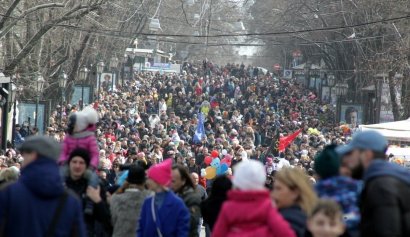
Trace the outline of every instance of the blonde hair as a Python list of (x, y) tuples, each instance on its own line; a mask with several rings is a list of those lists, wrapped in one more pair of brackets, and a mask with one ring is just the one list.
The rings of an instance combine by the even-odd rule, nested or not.
[(275, 180), (279, 181), (293, 191), (297, 190), (299, 192), (299, 196), (296, 200), (296, 202), (301, 208), (305, 213), (310, 213), (316, 204), (318, 199), (316, 193), (315, 193), (311, 184), (306, 174), (302, 170), (294, 168), (290, 168), (286, 167), (287, 168), (283, 168), (275, 174)]

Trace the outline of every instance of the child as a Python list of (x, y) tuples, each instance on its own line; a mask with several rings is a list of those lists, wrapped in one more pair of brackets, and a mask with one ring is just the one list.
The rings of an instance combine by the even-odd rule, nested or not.
[(338, 237), (342, 236), (345, 231), (345, 227), (344, 223), (342, 219), (343, 217), (343, 213), (339, 205), (335, 201), (328, 199), (322, 199), (318, 201), (315, 207), (309, 215), (307, 223), (307, 228), (311, 233), (313, 237), (320, 237), (324, 236), (329, 237)]
[[(59, 163), (64, 165), (62, 172), (63, 177), (67, 177), (69, 175), (69, 171), (67, 162), (69, 159), (71, 153), (77, 148), (83, 148), (89, 152), (91, 159), (90, 166), (85, 175), (88, 181), (88, 185), (97, 188), (99, 183), (99, 179), (95, 171), (98, 167), (99, 163), (99, 151), (95, 135), (96, 125), (98, 121), (98, 114), (92, 107), (86, 107), (81, 111), (70, 114), (68, 124), (67, 133), (63, 142), (63, 148), (60, 156)], [(86, 204), (85, 211), (86, 214), (93, 214), (93, 205), (90, 199)]]

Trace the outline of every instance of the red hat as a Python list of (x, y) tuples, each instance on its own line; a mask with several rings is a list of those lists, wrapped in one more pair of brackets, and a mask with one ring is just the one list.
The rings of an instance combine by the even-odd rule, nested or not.
[(155, 165), (148, 170), (148, 175), (147, 173), (148, 178), (152, 180), (162, 186), (167, 186), (170, 184), (172, 177), (171, 178), (172, 159), (167, 159), (162, 162), (162, 163)]

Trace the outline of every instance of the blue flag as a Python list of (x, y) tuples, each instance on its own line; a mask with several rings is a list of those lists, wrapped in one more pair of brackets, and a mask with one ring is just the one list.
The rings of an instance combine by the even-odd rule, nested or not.
[(205, 133), (204, 124), (204, 120), (203, 115), (200, 111), (198, 114), (198, 123), (197, 128), (194, 135), (193, 139), (193, 143), (195, 144), (199, 144), (202, 143), (202, 138), (206, 136)]

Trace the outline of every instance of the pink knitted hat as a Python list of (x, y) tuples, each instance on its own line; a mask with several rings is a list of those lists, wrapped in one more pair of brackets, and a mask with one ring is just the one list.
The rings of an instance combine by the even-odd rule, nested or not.
[(166, 160), (159, 164), (155, 165), (148, 170), (148, 175), (147, 173), (148, 178), (152, 180), (162, 186), (168, 186), (170, 183), (172, 178), (171, 177), (172, 159), (166, 159)]

